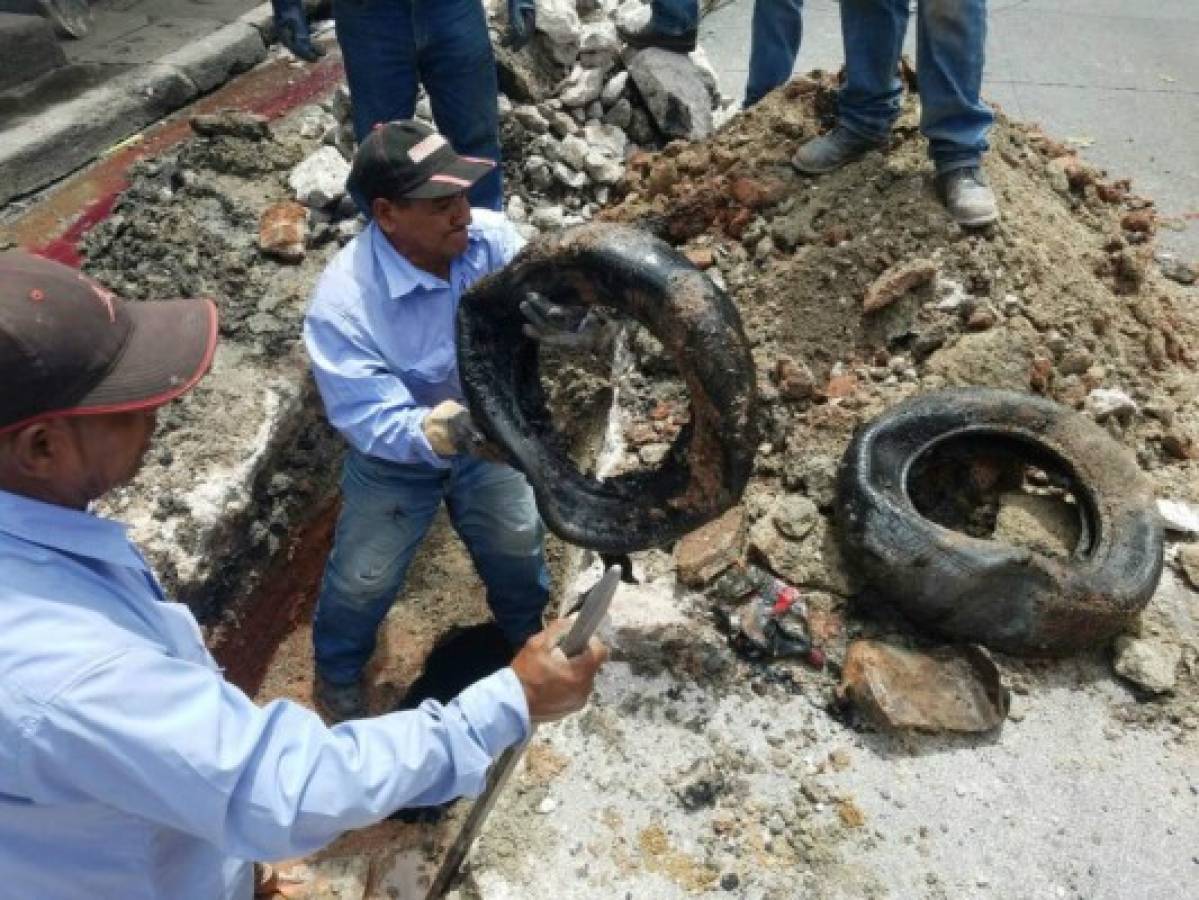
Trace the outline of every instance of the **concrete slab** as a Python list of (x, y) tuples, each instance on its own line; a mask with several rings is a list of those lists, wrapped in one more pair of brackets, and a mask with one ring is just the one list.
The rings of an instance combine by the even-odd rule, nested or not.
[(49, 21), (37, 16), (0, 12), (0, 57), (5, 61), (0, 70), (0, 90), (4, 90), (22, 82), (39, 77), (66, 64), (67, 60), (56, 39), (53, 27)]
[(247, 70), (265, 58), (267, 51), (261, 34), (254, 26), (241, 22), (233, 22), (222, 27), (215, 32), (162, 57), (160, 61), (163, 65), (174, 66), (184, 72), (202, 94), (209, 92), (237, 73)]

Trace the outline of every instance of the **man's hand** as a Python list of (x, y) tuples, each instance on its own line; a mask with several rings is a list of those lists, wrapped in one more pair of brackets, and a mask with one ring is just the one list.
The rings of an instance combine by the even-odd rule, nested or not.
[(485, 439), (475, 427), (466, 408), (456, 401), (448, 400), (441, 402), (428, 413), (422, 423), (422, 430), (431, 448), (440, 456), (451, 456), (456, 454), (473, 452), (483, 444)]
[(528, 640), (511, 664), (524, 689), (531, 720), (536, 723), (553, 721), (580, 710), (585, 706), (591, 692), (596, 673), (608, 656), (608, 650), (599, 640), (593, 637), (584, 651), (570, 659), (555, 645), (570, 627), (570, 620), (560, 620)]
[(508, 18), (507, 45), (515, 50), (519, 50), (527, 44), (534, 34), (536, 15), (535, 0), (507, 0)]
[(314, 62), (326, 54), (324, 48), (312, 42), (308, 21), (301, 0), (271, 0), (274, 19), (280, 42), (297, 57), (308, 62)]
[(558, 347), (572, 351), (586, 351), (603, 354), (609, 350), (619, 327), (596, 310), (577, 306), (561, 306), (536, 293), (530, 292), (520, 304), (520, 310), (528, 321), (523, 327), (524, 334), (546, 345)]

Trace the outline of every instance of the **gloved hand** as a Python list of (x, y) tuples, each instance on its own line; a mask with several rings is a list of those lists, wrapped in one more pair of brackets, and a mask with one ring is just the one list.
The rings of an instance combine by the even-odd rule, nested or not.
[(280, 42), (297, 57), (309, 62), (314, 62), (326, 53), (325, 49), (313, 43), (306, 15), (301, 0), (271, 0), (274, 19)]
[(535, 0), (508, 0), (508, 27), (506, 39), (507, 45), (515, 50), (519, 50), (527, 44), (534, 34), (536, 15)]
[(555, 304), (537, 293), (529, 292), (519, 308), (528, 321), (522, 328), (525, 335), (547, 345), (574, 351), (605, 352), (610, 348), (619, 327), (596, 309), (573, 306), (568, 307)]
[(451, 456), (456, 454), (473, 452), (486, 441), (474, 425), (466, 408), (456, 401), (446, 400), (438, 404), (427, 414), (422, 423), (422, 430), (431, 448), (440, 456)]

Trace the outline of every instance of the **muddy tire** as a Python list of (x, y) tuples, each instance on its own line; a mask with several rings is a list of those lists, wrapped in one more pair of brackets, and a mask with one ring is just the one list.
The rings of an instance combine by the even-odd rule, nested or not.
[[(572, 544), (609, 553), (623, 553), (666, 545), (718, 516), (739, 501), (751, 473), (757, 443), (754, 424), (756, 381), (748, 345), (736, 307), (716, 285), (669, 245), (633, 227), (606, 224), (581, 226), (541, 238), (527, 245), (508, 267), (478, 282), (462, 298), (457, 319), (460, 379), (474, 420), (489, 439), (507, 450), (513, 462), (530, 479), (543, 520), (551, 530)], [(519, 302), (532, 290), (561, 304), (608, 307), (639, 321), (657, 338), (673, 358), (690, 394), (690, 417), (659, 467), (600, 480), (583, 475), (563, 450), (550, 417), (540, 378), (537, 342), (523, 335)]]
[[(1015, 654), (1063, 653), (1097, 644), (1117, 633), (1149, 601), (1159, 580), (1163, 562), (1163, 539), (1151, 487), (1129, 453), (1090, 419), (1051, 402), (1019, 393), (966, 387), (929, 394), (896, 406), (857, 431), (843, 459), (838, 478), (841, 536), (847, 559), (880, 596), (896, 604), (911, 620), (948, 638), (978, 642)], [(1082, 521), (1079, 541), (1070, 554), (1055, 556), (951, 530), (921, 515), (912, 499), (912, 472), (929, 453), (956, 441), (979, 447), (1003, 447), (1035, 466), (1067, 474)]]

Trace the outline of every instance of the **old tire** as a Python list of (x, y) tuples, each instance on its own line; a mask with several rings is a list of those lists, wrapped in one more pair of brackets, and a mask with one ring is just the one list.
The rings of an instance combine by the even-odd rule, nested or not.
[[(841, 538), (848, 560), (880, 595), (894, 602), (911, 620), (948, 638), (972, 641), (1015, 654), (1063, 653), (1100, 643), (1115, 634), (1149, 601), (1161, 575), (1164, 542), (1151, 487), (1128, 452), (1090, 419), (1044, 399), (993, 389), (963, 388), (928, 394), (896, 406), (858, 431), (846, 452), (838, 474)], [(1083, 536), (1069, 556), (1051, 556), (993, 540), (974, 538), (924, 518), (912, 502), (910, 478), (916, 462), (935, 448), (961, 440), (1013, 446), (1029, 462), (1069, 473), (1084, 521)]]
[[(739, 501), (751, 473), (756, 445), (754, 421), (756, 381), (748, 345), (737, 309), (722, 291), (672, 247), (632, 227), (604, 224), (581, 226), (541, 238), (527, 245), (509, 266), (475, 284), (462, 298), (457, 319), (460, 379), (474, 420), (490, 439), (504, 447), (531, 482), (542, 517), (551, 530), (572, 544), (612, 554), (663, 546), (718, 516)], [(564, 304), (611, 307), (645, 325), (672, 356), (691, 396), (690, 419), (657, 469), (600, 480), (583, 475), (558, 446), (540, 380), (537, 343), (523, 334), (519, 303), (530, 290)]]

